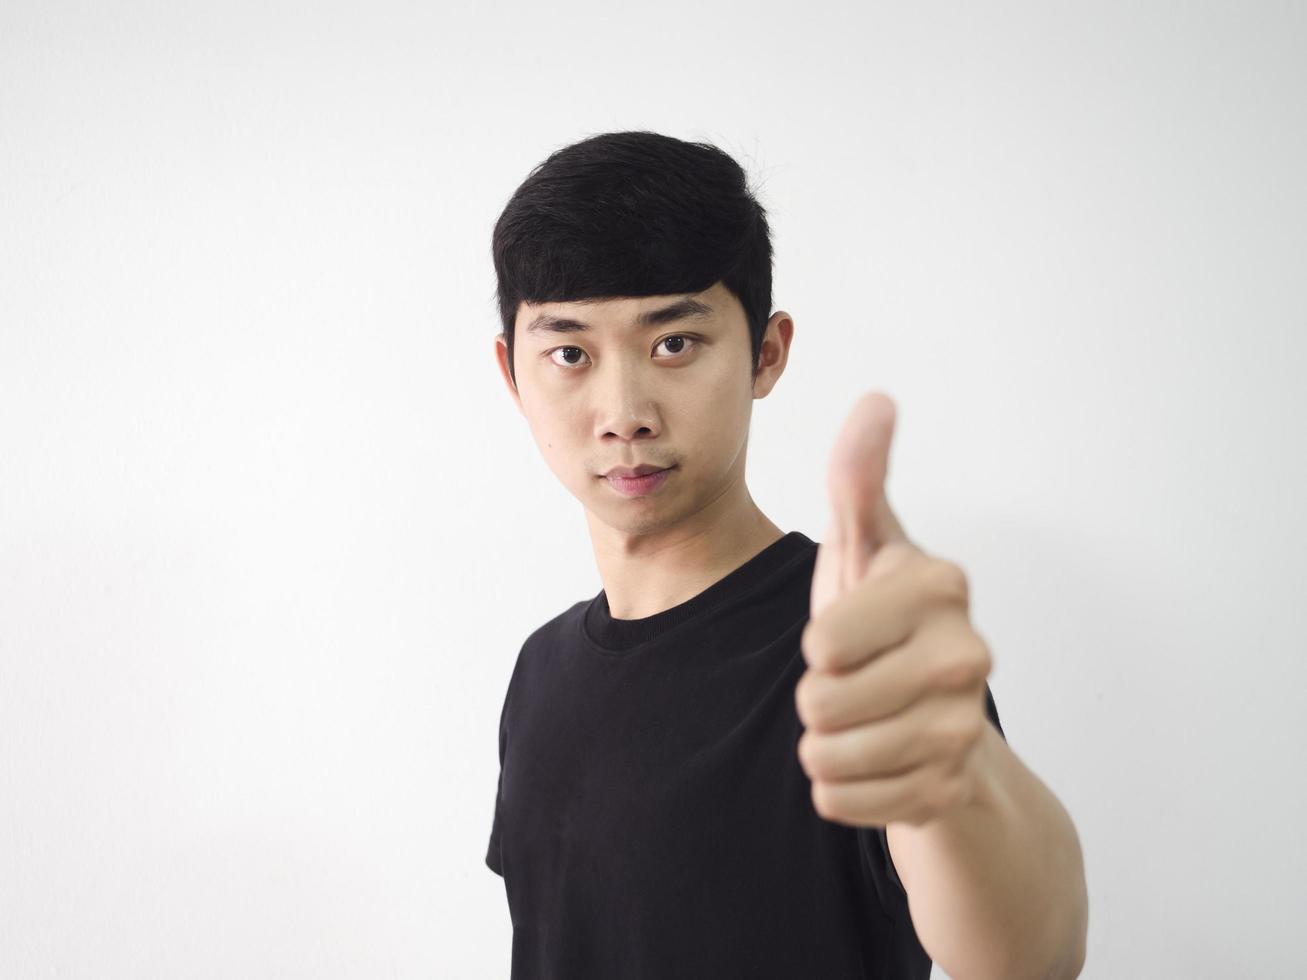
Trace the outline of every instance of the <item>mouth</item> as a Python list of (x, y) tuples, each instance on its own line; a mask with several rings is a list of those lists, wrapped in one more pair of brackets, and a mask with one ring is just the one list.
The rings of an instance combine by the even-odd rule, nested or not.
[(648, 495), (665, 483), (670, 475), (677, 468), (673, 466), (668, 468), (656, 469), (642, 475), (628, 477), (617, 475), (605, 475), (604, 479), (619, 493), (627, 497), (636, 497)]
[(646, 476), (655, 473), (664, 471), (674, 467), (662, 467), (651, 464), (642, 464), (634, 468), (626, 467), (615, 467), (606, 472), (603, 477), (611, 479), (615, 478), (628, 479)]

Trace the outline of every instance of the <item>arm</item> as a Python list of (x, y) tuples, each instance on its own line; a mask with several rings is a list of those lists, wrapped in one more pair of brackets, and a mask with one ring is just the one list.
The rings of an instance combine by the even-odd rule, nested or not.
[(1081, 973), (1086, 955), (1088, 901), (1081, 848), (1072, 819), (1051, 791), (1018, 758), (998, 731), (988, 724), (976, 757), (978, 789), (974, 800), (920, 826), (896, 821), (885, 826), (892, 859), (908, 894), (911, 917), (924, 949), (954, 980), (1072, 980)]

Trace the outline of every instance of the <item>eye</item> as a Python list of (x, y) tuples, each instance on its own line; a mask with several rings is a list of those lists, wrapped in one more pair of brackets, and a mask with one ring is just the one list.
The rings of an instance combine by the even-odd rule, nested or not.
[[(584, 355), (584, 350), (576, 346), (559, 346), (543, 352), (544, 356), (557, 366), (567, 369), (579, 366), (581, 362), (575, 361), (569, 361), (561, 363), (553, 358), (553, 354), (560, 351), (574, 351)], [(684, 342), (688, 341), (692, 345), (698, 345), (700, 341), (695, 337), (689, 335), (673, 334), (659, 341), (655, 348), (671, 341), (680, 341), (681, 349), (672, 352), (673, 358), (685, 353)]]
[[(687, 341), (692, 345), (698, 345), (697, 339), (686, 335), (675, 334), (661, 340), (658, 345), (655, 345), (655, 348), (664, 343), (675, 340), (683, 342)], [(683, 349), (673, 352), (673, 354), (680, 354), (684, 352), (684, 342), (680, 345)]]
[(548, 357), (553, 363), (561, 367), (575, 366), (575, 362), (569, 362), (565, 365), (553, 360), (552, 355), (557, 351), (576, 351), (584, 354), (580, 347), (570, 346), (556, 347), (544, 352), (544, 356)]

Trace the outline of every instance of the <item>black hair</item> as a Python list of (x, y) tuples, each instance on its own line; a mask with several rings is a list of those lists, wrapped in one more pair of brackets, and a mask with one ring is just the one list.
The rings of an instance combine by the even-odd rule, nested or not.
[(721, 281), (738, 299), (746, 315), (751, 341), (751, 372), (755, 379), (772, 298), (772, 245), (765, 211), (750, 191), (744, 170), (731, 156), (708, 142), (688, 142), (650, 131), (622, 131), (594, 135), (555, 151), (532, 170), (514, 193), (495, 224), (492, 245), (499, 307), (513, 384), (514, 323), (519, 302), (539, 303), (699, 292)]

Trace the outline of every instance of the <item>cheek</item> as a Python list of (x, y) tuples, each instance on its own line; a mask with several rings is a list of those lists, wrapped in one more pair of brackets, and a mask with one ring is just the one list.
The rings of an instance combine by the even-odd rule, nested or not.
[(528, 416), (527, 421), (532, 436), (542, 455), (548, 458), (554, 458), (568, 443), (568, 439), (556, 418), (538, 415)]
[[(737, 376), (729, 375), (715, 379), (708, 389), (709, 393), (700, 409), (704, 418), (713, 420), (715, 429), (738, 430), (747, 426), (751, 411), (753, 398), (751, 388), (746, 384), (742, 385)], [(724, 431), (723, 437), (730, 438)]]

